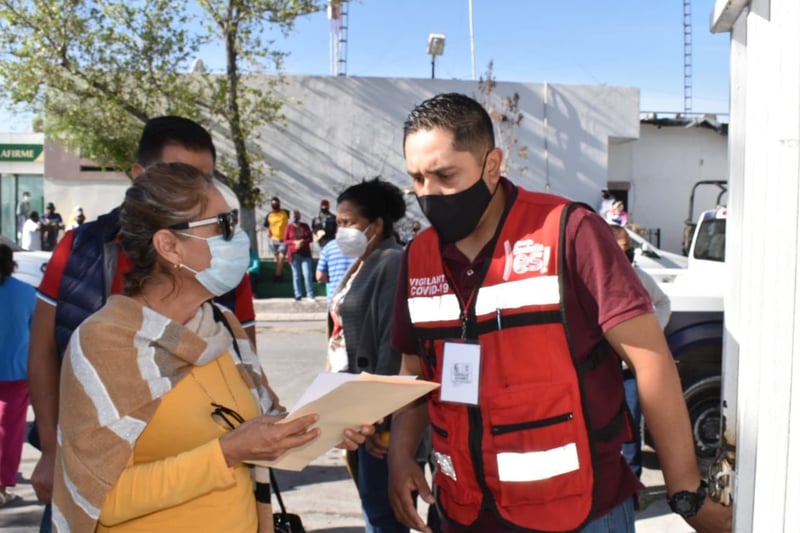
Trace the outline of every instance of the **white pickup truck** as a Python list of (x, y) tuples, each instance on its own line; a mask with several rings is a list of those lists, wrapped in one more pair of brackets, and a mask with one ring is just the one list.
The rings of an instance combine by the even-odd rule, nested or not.
[(648, 273), (654, 276), (670, 299), (672, 311), (671, 319), (664, 330), (670, 348), (677, 364), (692, 425), (698, 458), (705, 460), (713, 459), (720, 444), (720, 420), (721, 374), (723, 328), (723, 290), (726, 273), (725, 264), (725, 231), (727, 212), (725, 206), (700, 213), (689, 250), (688, 265), (685, 269), (647, 269)]

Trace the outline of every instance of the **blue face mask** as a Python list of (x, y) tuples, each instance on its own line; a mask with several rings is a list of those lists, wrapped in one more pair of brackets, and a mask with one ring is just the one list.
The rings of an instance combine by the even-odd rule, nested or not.
[(220, 296), (236, 288), (241, 281), (249, 265), (250, 259), (249, 249), (250, 243), (248, 235), (242, 230), (235, 231), (230, 241), (225, 241), (222, 235), (206, 238), (182, 232), (181, 235), (207, 241), (211, 257), (210, 266), (199, 272), (186, 265), (183, 265), (186, 269), (194, 273), (197, 280), (213, 295)]

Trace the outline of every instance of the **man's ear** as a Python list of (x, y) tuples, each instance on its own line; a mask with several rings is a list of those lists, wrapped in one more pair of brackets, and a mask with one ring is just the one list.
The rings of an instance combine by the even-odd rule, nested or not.
[(178, 237), (170, 230), (162, 229), (155, 232), (152, 240), (154, 248), (157, 254), (170, 264), (175, 265), (183, 263), (183, 255)]
[(492, 185), (496, 183), (500, 179), (503, 159), (503, 152), (500, 148), (496, 147), (487, 153), (484, 174), (489, 184)]
[(135, 178), (137, 177), (144, 172), (144, 167), (137, 162), (132, 165), (131, 169), (131, 173), (134, 179)]

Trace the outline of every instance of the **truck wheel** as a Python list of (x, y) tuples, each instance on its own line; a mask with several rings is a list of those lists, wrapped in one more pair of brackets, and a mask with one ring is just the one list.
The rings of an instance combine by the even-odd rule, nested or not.
[(684, 391), (684, 396), (688, 409), (697, 456), (699, 460), (708, 460), (714, 458), (720, 445), (721, 419), (721, 376), (712, 376), (700, 380), (693, 384)]

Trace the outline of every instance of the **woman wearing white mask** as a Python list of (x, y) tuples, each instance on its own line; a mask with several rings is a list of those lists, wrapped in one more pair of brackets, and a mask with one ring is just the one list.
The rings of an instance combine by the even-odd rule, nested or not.
[[(392, 349), (390, 339), (394, 297), (403, 249), (397, 242), (393, 226), (405, 214), (406, 208), (402, 192), (394, 185), (378, 178), (350, 186), (337, 199), (337, 226), (336, 241), (344, 255), (357, 258), (341, 282), (332, 299), (331, 310), (334, 327), (329, 342), (329, 365), (331, 370), (358, 373), (363, 371), (384, 375), (393, 375), (399, 373), (401, 354)], [(358, 451), (349, 453), (348, 460), (361, 497), (367, 532), (399, 532), (409, 530), (396, 520), (388, 500), (386, 454), (388, 450), (388, 420)]]
[[(237, 210), (232, 210), (210, 177), (189, 165), (163, 162), (149, 167), (128, 189), (120, 214), (120, 243), (134, 267), (125, 277), (123, 295), (111, 296), (105, 306), (82, 324), (73, 334), (62, 366), (61, 405), (52, 519), (58, 531), (233, 531), (240, 532), (271, 531), (271, 514), (259, 524), (258, 502), (269, 502), (268, 488), (254, 486), (252, 470), (243, 460), (270, 460), (317, 437), (316, 414), (280, 425), (283, 411), (239, 322), (230, 311), (210, 302), (211, 297), (229, 291), (240, 283), (249, 263), (249, 239), (237, 226)], [(353, 449), (364, 440), (356, 431), (347, 430), (343, 445)]]

